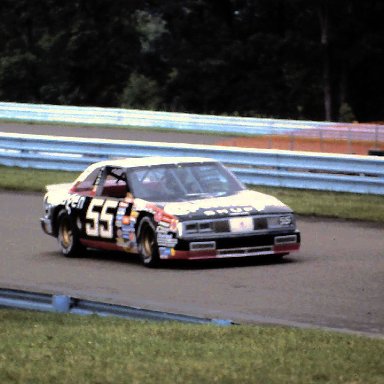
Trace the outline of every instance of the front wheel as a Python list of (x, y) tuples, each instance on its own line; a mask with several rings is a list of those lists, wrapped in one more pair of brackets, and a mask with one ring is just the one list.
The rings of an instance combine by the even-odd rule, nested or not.
[(60, 249), (62, 254), (67, 257), (77, 257), (81, 256), (81, 253), (85, 251), (85, 247), (83, 247), (78, 238), (76, 229), (73, 224), (68, 214), (64, 210), (59, 213), (58, 218), (58, 233), (57, 237)]
[(156, 235), (156, 231), (155, 226), (152, 221), (149, 217), (145, 217), (139, 222), (138, 235), (138, 247), (141, 259), (144, 265), (148, 267), (158, 267), (160, 259)]

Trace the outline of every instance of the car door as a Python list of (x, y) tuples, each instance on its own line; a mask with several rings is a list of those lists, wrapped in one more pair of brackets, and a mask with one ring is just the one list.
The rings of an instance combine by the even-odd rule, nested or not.
[(93, 190), (95, 196), (86, 196), (80, 221), (81, 222), (83, 243), (91, 247), (107, 249), (115, 249), (118, 229), (121, 225), (121, 221), (124, 216), (129, 216), (132, 208), (132, 200), (129, 196), (129, 190), (127, 182), (126, 172), (123, 168), (106, 166), (102, 169), (99, 176), (96, 181)]

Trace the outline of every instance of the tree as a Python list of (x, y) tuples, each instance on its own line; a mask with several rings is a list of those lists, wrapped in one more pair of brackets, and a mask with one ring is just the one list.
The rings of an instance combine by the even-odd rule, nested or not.
[(384, 2), (380, 0), (311, 0), (186, 0), (182, 2), (174, 0), (91, 0), (66, 1), (62, 0), (3, 0), (0, 4), (0, 96), (2, 100), (43, 103), (162, 109), (187, 112), (334, 120), (355, 117), (359, 120), (382, 120), (384, 99), (382, 69), (384, 65), (384, 33), (383, 28)]

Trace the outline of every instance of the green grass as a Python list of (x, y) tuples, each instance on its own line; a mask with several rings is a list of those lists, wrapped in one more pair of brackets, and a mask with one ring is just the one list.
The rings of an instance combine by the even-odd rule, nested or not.
[[(384, 341), (317, 330), (303, 330), (277, 327), (239, 326), (225, 327), (171, 323), (155, 323), (106, 318), (37, 313), (1, 309), (0, 314), (0, 383), (172, 383), (351, 383), (384, 383)], [(384, 222), (384, 196), (363, 195), (258, 187), (260, 191), (272, 194), (284, 201), (300, 214), (336, 217)], [(43, 192), (45, 184), (71, 182), (79, 173), (1, 167), (0, 189)]]
[(79, 172), (70, 172), (47, 170), (41, 170), (29, 168), (23, 168), (0, 166), (0, 189), (7, 190), (28, 191), (43, 192), (45, 189), (45, 185), (50, 184), (70, 182), (74, 180), (78, 176)]
[[(363, 195), (347, 193), (341, 193), (292, 189), (285, 188), (259, 187), (254, 186), (253, 188), (259, 191), (274, 195), (292, 208), (297, 213), (301, 215), (326, 217), (379, 222), (384, 222), (384, 196), (376, 195)], [(53, 171), (30, 169), (17, 168), (0, 166), (0, 189), (44, 192), (45, 185), (57, 183), (72, 182), (79, 173), (73, 172)]]
[(287, 328), (251, 326), (247, 325), (224, 327), (212, 325), (191, 325), (187, 324), (133, 321), (111, 318), (88, 317), (10, 310), (2, 309), (0, 313), (0, 380), (1, 384), (14, 383), (171, 383), (306, 383), (348, 383), (359, 384), (382, 383), (384, 379), (384, 340), (332, 333), (318, 330), (303, 330)]
[(325, 191), (305, 190), (282, 188), (260, 187), (253, 187), (259, 191), (271, 194), (278, 198), (291, 207), (298, 214), (308, 216), (312, 216), (336, 218), (356, 220), (380, 222), (384, 223), (384, 196), (380, 195), (375, 195), (357, 194)]

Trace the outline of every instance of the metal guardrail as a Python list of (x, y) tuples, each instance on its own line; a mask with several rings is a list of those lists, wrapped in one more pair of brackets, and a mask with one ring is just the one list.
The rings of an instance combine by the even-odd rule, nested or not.
[(370, 141), (376, 148), (379, 142), (384, 142), (384, 125), (374, 124), (351, 124), (328, 122), (305, 121), (276, 119), (205, 115), (125, 109), (88, 107), (64, 106), (40, 104), (29, 104), (0, 102), (0, 119), (8, 119), (13, 121), (30, 122), (65, 123), (120, 126), (133, 126), (146, 129), (159, 128), (177, 131), (209, 132), (218, 134), (259, 135), (288, 135), (292, 137), (315, 137), (321, 140), (326, 139), (339, 139), (343, 140)]
[(233, 321), (224, 319), (211, 319), (173, 313), (156, 311), (133, 307), (99, 302), (70, 297), (69, 295), (40, 293), (18, 290), (0, 288), (0, 307), (49, 312), (77, 314), (82, 315), (88, 315), (111, 316), (124, 318), (134, 320), (175, 321), (179, 322), (201, 324), (213, 324), (225, 326), (232, 325)]
[(186, 144), (150, 143), (135, 141), (64, 137), (4, 133), (0, 133), (0, 165), (48, 169), (80, 171), (90, 164), (98, 161), (112, 158), (154, 156), (198, 156), (209, 157), (222, 161), (245, 183), (260, 185), (371, 194), (384, 194), (384, 158), (372, 156), (336, 155), (318, 153), (255, 149)]

